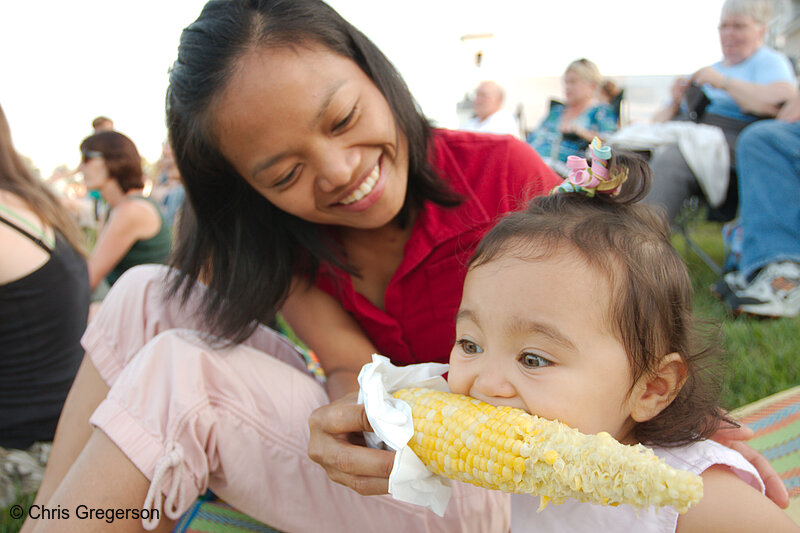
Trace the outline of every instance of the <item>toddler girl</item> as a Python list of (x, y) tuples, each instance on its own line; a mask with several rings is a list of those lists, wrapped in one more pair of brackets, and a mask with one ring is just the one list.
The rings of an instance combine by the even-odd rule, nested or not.
[(506, 217), (485, 236), (471, 261), (458, 314), (448, 380), (451, 390), (497, 405), (510, 405), (549, 419), (557, 419), (585, 433), (607, 432), (623, 443), (648, 445), (671, 466), (703, 475), (704, 499), (681, 516), (670, 507), (636, 512), (631, 506), (605, 507), (571, 500), (536, 513), (540, 500), (528, 495), (512, 495), (512, 531), (635, 531), (639, 532), (732, 531), (798, 531), (788, 516), (763, 495), (763, 484), (754, 469), (738, 453), (705, 438), (728, 420), (715, 402), (720, 389), (716, 355), (710, 349), (698, 349), (692, 335), (691, 288), (685, 264), (671, 245), (667, 220), (651, 207), (635, 204), (649, 188), (650, 172), (645, 161), (611, 152), (595, 143), (592, 168), (581, 158), (570, 159), (571, 173), (556, 195), (536, 198), (526, 210)]

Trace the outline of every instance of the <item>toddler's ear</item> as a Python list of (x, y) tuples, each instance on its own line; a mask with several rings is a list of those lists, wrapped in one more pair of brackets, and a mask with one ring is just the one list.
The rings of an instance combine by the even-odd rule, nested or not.
[(663, 357), (656, 372), (648, 375), (642, 376), (634, 386), (631, 396), (631, 417), (637, 422), (644, 422), (653, 418), (668, 406), (678, 394), (687, 377), (687, 367), (678, 353), (671, 353)]

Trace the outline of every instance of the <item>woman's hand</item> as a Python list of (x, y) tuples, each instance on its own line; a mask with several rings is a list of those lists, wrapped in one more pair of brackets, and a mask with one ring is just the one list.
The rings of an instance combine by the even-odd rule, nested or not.
[(717, 70), (710, 66), (708, 67), (704, 67), (693, 74), (691, 80), (696, 85), (701, 86), (707, 84), (720, 89), (726, 90), (725, 83), (726, 77)]
[(591, 141), (595, 137), (595, 132), (589, 130), (585, 128), (578, 126), (572, 122), (561, 125), (559, 129), (562, 134), (573, 134), (585, 140)]
[(778, 474), (764, 456), (744, 442), (753, 437), (753, 431), (745, 426), (739, 427), (726, 427), (719, 430), (710, 438), (738, 452), (755, 467), (765, 484), (766, 490), (766, 496), (781, 508), (787, 508), (789, 503), (788, 492)]
[(356, 403), (357, 393), (351, 393), (328, 405), (319, 408), (313, 412), (309, 418), (310, 437), (308, 454), (310, 458), (322, 466), (332, 480), (348, 487), (363, 495), (388, 494), (388, 478), (394, 462), (394, 453), (389, 451), (366, 448), (361, 431), (372, 431), (363, 406)]
[(670, 91), (671, 100), (668, 105), (656, 112), (651, 119), (653, 123), (662, 123), (672, 120), (679, 112), (684, 95), (691, 82), (690, 78), (677, 78), (671, 86)]
[(682, 100), (687, 89), (691, 83), (691, 80), (688, 78), (677, 78), (673, 83), (670, 89), (670, 93), (672, 100), (673, 107), (678, 108)]
[(787, 122), (797, 122), (800, 118), (800, 95), (797, 95), (786, 102), (781, 108), (776, 117), (779, 120)]

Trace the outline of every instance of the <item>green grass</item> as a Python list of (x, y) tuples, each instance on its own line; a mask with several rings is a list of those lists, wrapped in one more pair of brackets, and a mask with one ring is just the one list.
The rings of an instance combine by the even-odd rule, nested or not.
[[(673, 239), (673, 243), (687, 262), (695, 292), (694, 299), (695, 314), (702, 319), (718, 324), (721, 329), (728, 370), (721, 403), (725, 408), (732, 409), (793, 386), (800, 384), (800, 317), (777, 319), (764, 319), (742, 316), (734, 319), (711, 294), (709, 289), (716, 279), (716, 275), (686, 246), (682, 236), (676, 235)], [(723, 262), (723, 247), (721, 237), (721, 223), (700, 222), (692, 233), (694, 240), (719, 263)]]
[[(700, 319), (720, 325), (728, 370), (721, 405), (730, 410), (793, 386), (800, 384), (800, 317), (776, 320), (745, 317), (734, 318), (726, 312), (722, 304), (711, 296), (709, 288), (717, 276), (686, 246), (681, 236), (674, 236), (673, 243), (687, 262), (695, 293), (694, 299), (695, 313)], [(694, 238), (719, 264), (722, 260), (723, 254), (720, 223), (700, 222), (692, 233)], [(21, 526), (21, 520), (12, 520), (3, 508), (0, 512), (0, 533), (16, 533)], [(33, 495), (25, 495), (17, 503), (27, 508), (33, 500)]]
[[(9, 509), (0, 509), (0, 533), (17, 533), (21, 527), (24, 520), (23, 518), (16, 519), (9, 517)], [(34, 494), (28, 494), (26, 495), (22, 495), (11, 505), (21, 505), (24, 509), (28, 509), (33, 502), (34, 498)]]

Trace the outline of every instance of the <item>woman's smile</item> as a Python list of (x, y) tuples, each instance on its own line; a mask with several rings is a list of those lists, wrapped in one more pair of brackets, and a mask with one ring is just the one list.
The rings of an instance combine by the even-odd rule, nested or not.
[(361, 211), (373, 204), (379, 199), (385, 187), (385, 176), (381, 176), (380, 158), (367, 176), (362, 178), (356, 185), (349, 190), (345, 197), (338, 202), (338, 205), (348, 208)]
[(213, 111), (221, 152), (251, 186), (279, 209), (314, 223), (369, 229), (379, 228), (393, 221), (404, 204), (408, 179), (408, 151), (406, 137), (399, 129), (386, 99), (377, 87), (353, 61), (314, 44), (308, 46), (252, 49), (237, 61), (237, 70)]

